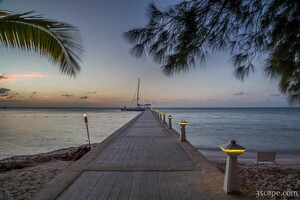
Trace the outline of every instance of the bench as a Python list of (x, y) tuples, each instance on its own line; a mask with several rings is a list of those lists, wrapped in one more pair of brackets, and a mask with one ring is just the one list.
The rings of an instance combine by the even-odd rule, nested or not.
[(276, 156), (276, 152), (257, 152), (257, 159), (256, 161), (252, 161), (257, 165), (262, 164), (276, 164), (277, 166), (276, 160), (275, 162)]

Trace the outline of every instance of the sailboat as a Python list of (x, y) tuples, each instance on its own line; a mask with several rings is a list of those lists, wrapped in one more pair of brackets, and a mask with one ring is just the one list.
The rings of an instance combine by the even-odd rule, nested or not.
[[(121, 107), (121, 111), (144, 111), (146, 108), (151, 107), (151, 104), (147, 104), (143, 105), (139, 103), (140, 98), (139, 97), (140, 80), (140, 79), (139, 77), (138, 81), (138, 85), (136, 94), (136, 98), (134, 98), (130, 107), (126, 107), (126, 106), (122, 108)], [(136, 105), (135, 103), (136, 100)]]

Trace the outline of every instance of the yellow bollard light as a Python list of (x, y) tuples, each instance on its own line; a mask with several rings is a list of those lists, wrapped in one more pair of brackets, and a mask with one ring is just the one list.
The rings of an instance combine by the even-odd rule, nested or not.
[(180, 127), (181, 125), (181, 130), (180, 141), (186, 141), (186, 131), (185, 126), (188, 125), (188, 122), (184, 120), (183, 120), (179, 122)]
[(169, 123), (169, 124), (168, 128), (171, 129), (172, 129), (172, 118), (174, 118), (170, 115), (168, 115)]
[(227, 154), (226, 170), (225, 171), (224, 183), (223, 188), (226, 193), (239, 192), (240, 192), (239, 181), (238, 161), (237, 157), (246, 151), (246, 148), (238, 144), (237, 144), (235, 140), (230, 140), (229, 143), (224, 145), (220, 146), (220, 148), (223, 152)]

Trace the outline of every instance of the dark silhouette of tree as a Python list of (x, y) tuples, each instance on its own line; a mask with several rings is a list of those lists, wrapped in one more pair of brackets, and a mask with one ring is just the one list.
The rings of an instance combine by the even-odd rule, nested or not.
[(0, 47), (17, 48), (22, 50), (35, 52), (42, 56), (44, 56), (54, 63), (59, 63), (61, 72), (70, 76), (75, 76), (80, 70), (80, 63), (83, 52), (83, 45), (77, 28), (69, 24), (43, 18), (39, 15), (38, 15), (33, 11), (21, 14), (17, 14), (7, 11), (0, 10)]
[(232, 1), (228, 0), (190, 0), (170, 6), (165, 10), (161, 10), (153, 3), (149, 4), (146, 14), (148, 19), (147, 25), (141, 28), (133, 29), (123, 34), (125, 39), (134, 45), (130, 52), (135, 56), (140, 57), (147, 54), (151, 56), (158, 64), (162, 65), (162, 69), (163, 73), (169, 76), (179, 72), (184, 72), (191, 68), (204, 63), (207, 55), (212, 52), (217, 51), (225, 51), (231, 53), (231, 61), (234, 68), (234, 74), (237, 79), (244, 80), (250, 73), (254, 72), (254, 61), (260, 58), (265, 59), (264, 70), (268, 77), (279, 79), (278, 87), (282, 93), (290, 97), (291, 102), (300, 102), (300, 1), (296, 0), (236, 0)]

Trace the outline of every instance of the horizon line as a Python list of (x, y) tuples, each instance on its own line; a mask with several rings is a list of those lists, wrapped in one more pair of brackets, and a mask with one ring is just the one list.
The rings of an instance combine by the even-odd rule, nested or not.
[[(0, 109), (45, 109), (75, 109), (73, 108), (80, 109), (117, 109), (124, 108), (121, 106), (2, 106)], [(174, 106), (166, 107), (154, 106), (151, 108), (162, 109), (202, 109), (213, 108), (211, 109), (226, 108), (228, 109), (233, 108), (231, 109), (238, 108), (300, 108), (299, 106), (239, 106), (235, 107), (229, 106), (215, 106), (199, 107), (195, 106), (187, 107), (180, 107)]]

